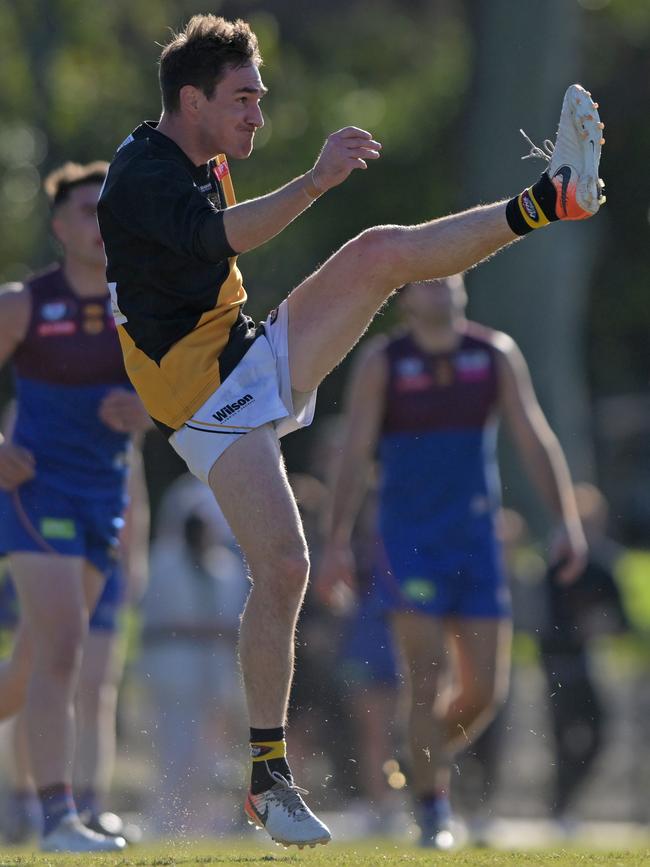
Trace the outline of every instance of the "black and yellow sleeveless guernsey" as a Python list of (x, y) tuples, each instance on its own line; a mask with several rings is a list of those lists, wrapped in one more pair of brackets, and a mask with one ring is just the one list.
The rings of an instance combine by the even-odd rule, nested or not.
[(157, 131), (154, 124), (147, 122), (138, 127), (121, 145), (111, 165), (99, 200), (98, 217), (107, 257), (107, 277), (127, 373), (155, 423), (168, 435), (179, 429), (219, 386), (249, 349), (257, 334), (251, 319), (242, 313), (246, 296), (234, 249), (229, 246), (223, 225), (223, 210), (236, 202), (227, 163), (223, 154), (198, 168), (170, 138)]

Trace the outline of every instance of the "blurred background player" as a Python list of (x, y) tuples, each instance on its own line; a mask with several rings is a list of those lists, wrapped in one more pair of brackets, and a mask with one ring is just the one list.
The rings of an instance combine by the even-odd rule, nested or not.
[[(85, 641), (76, 699), (76, 737), (73, 782), (75, 803), (84, 824), (93, 830), (114, 836), (126, 833), (123, 821), (114, 813), (105, 810), (115, 765), (117, 697), (123, 672), (126, 643), (122, 638), (123, 608), (141, 597), (147, 577), (148, 521), (148, 503), (140, 454), (136, 451), (129, 480), (129, 504), (125, 517), (125, 526), (120, 535), (121, 557), (109, 574), (98, 602), (90, 617), (88, 634)], [(11, 781), (2, 822), (3, 836), (8, 843), (21, 843), (40, 834), (42, 827), (42, 812), (33, 781), (26, 738), (24, 712), (20, 712), (13, 721), (11, 728), (11, 748), (7, 763)], [(19, 621), (19, 607), (14, 586), (7, 569), (0, 592), (0, 624), (13, 632)], [(136, 840), (140, 830), (131, 824), (128, 829), (129, 840)]]
[(323, 597), (331, 597), (340, 581), (354, 583), (354, 566), (350, 543), (360, 498), (367, 485), (369, 465), (378, 447), (380, 466), (379, 536), (372, 594), (385, 611), (408, 674), (410, 778), (423, 845), (445, 848), (454, 844), (449, 801), (450, 759), (483, 729), (506, 694), (509, 674), (511, 630), (509, 596), (494, 525), (500, 500), (496, 448), (497, 420), (504, 417), (533, 484), (556, 521), (550, 555), (561, 581), (570, 583), (583, 568), (586, 548), (564, 455), (537, 402), (523, 357), (510, 337), (465, 320), (466, 294), (462, 277), (457, 277), (407, 284), (401, 292), (400, 305), (406, 328), (396, 335), (369, 340), (360, 357), (348, 392), (346, 434), (332, 500), (331, 524), (317, 584)]
[(556, 569), (551, 568), (545, 584), (546, 602), (540, 638), (541, 663), (548, 681), (548, 702), (555, 739), (556, 758), (551, 800), (551, 813), (565, 831), (571, 831), (575, 824), (574, 808), (577, 796), (591, 773), (596, 759), (603, 747), (606, 707), (597, 687), (590, 650), (595, 640), (602, 636), (620, 634), (629, 628), (620, 593), (614, 574), (617, 562), (625, 551), (607, 535), (609, 510), (605, 497), (594, 485), (582, 483), (575, 486), (576, 501), (589, 546), (588, 562), (574, 583), (568, 586), (556, 580)]
[(149, 698), (146, 728), (151, 734), (159, 773), (149, 812), (156, 832), (168, 836), (178, 832), (203, 834), (225, 829), (232, 819), (232, 804), (228, 793), (238, 789), (245, 769), (228, 756), (227, 744), (246, 742), (247, 730), (242, 724), (244, 703), (237, 658), (239, 616), (249, 589), (245, 564), (218, 505), (208, 488), (189, 474), (174, 481), (161, 501), (150, 561), (151, 579), (142, 604), (142, 651), (137, 665)]
[[(356, 833), (392, 829), (395, 803), (382, 767), (395, 753), (391, 727), (386, 722), (394, 717), (396, 671), (385, 620), (346, 599), (338, 606), (323, 606), (314, 594), (308, 593), (302, 610), (299, 638), (296, 649), (296, 669), (291, 691), (292, 739), (292, 762), (308, 788), (321, 785), (324, 777), (327, 781), (326, 792), (333, 808), (338, 808), (342, 799), (353, 797), (345, 818)], [(316, 435), (310, 446), (307, 472), (289, 474), (289, 480), (299, 508), (313, 566), (316, 571), (322, 550), (324, 529), (329, 506), (329, 489), (340, 451), (342, 431), (342, 416), (329, 416), (319, 422)], [(354, 546), (358, 583), (365, 586), (375, 534), (376, 491), (369, 490), (355, 527)], [(323, 744), (322, 730), (334, 728), (336, 737)], [(358, 617), (363, 621), (363, 628), (356, 622)]]
[(81, 824), (72, 794), (72, 768), (74, 749), (74, 703), (88, 621), (117, 558), (118, 536), (123, 523), (132, 435), (148, 429), (150, 421), (127, 379), (109, 305), (103, 247), (96, 220), (96, 205), (108, 165), (98, 162), (84, 166), (68, 163), (50, 175), (44, 185), (52, 206), (52, 230), (64, 253), (62, 262), (20, 284), (6, 285), (0, 294), (0, 363), (12, 359), (18, 409), (12, 436), (0, 445), (0, 549), (9, 554), (9, 568), (17, 589), (22, 619), (11, 659), (0, 675), (0, 715), (12, 715), (25, 701), (25, 722), (30, 765), (43, 812), (42, 849), (49, 851), (93, 851), (122, 849), (125, 840), (96, 833)]

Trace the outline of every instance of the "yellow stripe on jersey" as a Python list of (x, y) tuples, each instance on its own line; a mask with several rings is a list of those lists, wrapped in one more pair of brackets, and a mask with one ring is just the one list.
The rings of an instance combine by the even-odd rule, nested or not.
[[(174, 344), (163, 357), (159, 365), (138, 348), (121, 325), (117, 327), (128, 375), (152, 418), (175, 430), (181, 427), (200, 407), (221, 384), (218, 359), (228, 343), (230, 332), (247, 297), (235, 255), (228, 260), (230, 267), (228, 276), (220, 288), (215, 308), (203, 313), (194, 329)], [(227, 207), (237, 203), (227, 161), (224, 154), (215, 156), (215, 172), (222, 189)]]
[(246, 297), (240, 273), (232, 258), (231, 271), (220, 292), (218, 306), (202, 315), (195, 328), (173, 345), (158, 365), (137, 347), (122, 325), (117, 327), (127, 373), (151, 417), (172, 429), (177, 429), (200, 408), (221, 383), (218, 359), (228, 343), (231, 328), (237, 320), (240, 308)]
[(237, 203), (231, 177), (226, 157), (224, 154), (218, 154), (215, 158), (217, 169), (217, 174), (223, 190), (227, 206), (231, 206)]

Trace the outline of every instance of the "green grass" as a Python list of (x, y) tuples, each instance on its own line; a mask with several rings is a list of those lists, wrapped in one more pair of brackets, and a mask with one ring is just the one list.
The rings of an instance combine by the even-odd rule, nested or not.
[(46, 867), (157, 867), (199, 867), (203, 865), (243, 865), (247, 867), (269, 867), (273, 865), (293, 867), (391, 867), (395, 865), (431, 867), (546, 867), (640, 867), (650, 866), (650, 849), (626, 851), (588, 851), (582, 848), (553, 849), (521, 852), (505, 852), (486, 849), (466, 849), (452, 853), (427, 852), (385, 841), (378, 840), (346, 844), (338, 844), (297, 852), (232, 841), (204, 843), (178, 842), (135, 847), (123, 855), (49, 855), (20, 850), (0, 850), (0, 867), (26, 867), (31, 864)]

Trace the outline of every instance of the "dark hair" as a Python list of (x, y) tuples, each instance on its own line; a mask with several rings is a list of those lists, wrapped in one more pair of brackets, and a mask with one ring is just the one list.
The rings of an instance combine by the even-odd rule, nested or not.
[(209, 100), (218, 82), (223, 76), (228, 67), (239, 67), (251, 62), (258, 66), (262, 63), (257, 40), (248, 23), (240, 19), (233, 22), (211, 14), (193, 16), (180, 33), (174, 33), (170, 42), (163, 48), (159, 63), (159, 76), (163, 108), (172, 113), (178, 111), (180, 104), (180, 89), (187, 84), (200, 89)]
[(96, 161), (85, 165), (72, 162), (68, 162), (53, 171), (45, 178), (43, 186), (53, 211), (67, 200), (72, 190), (83, 185), (104, 183), (110, 165), (103, 161)]

